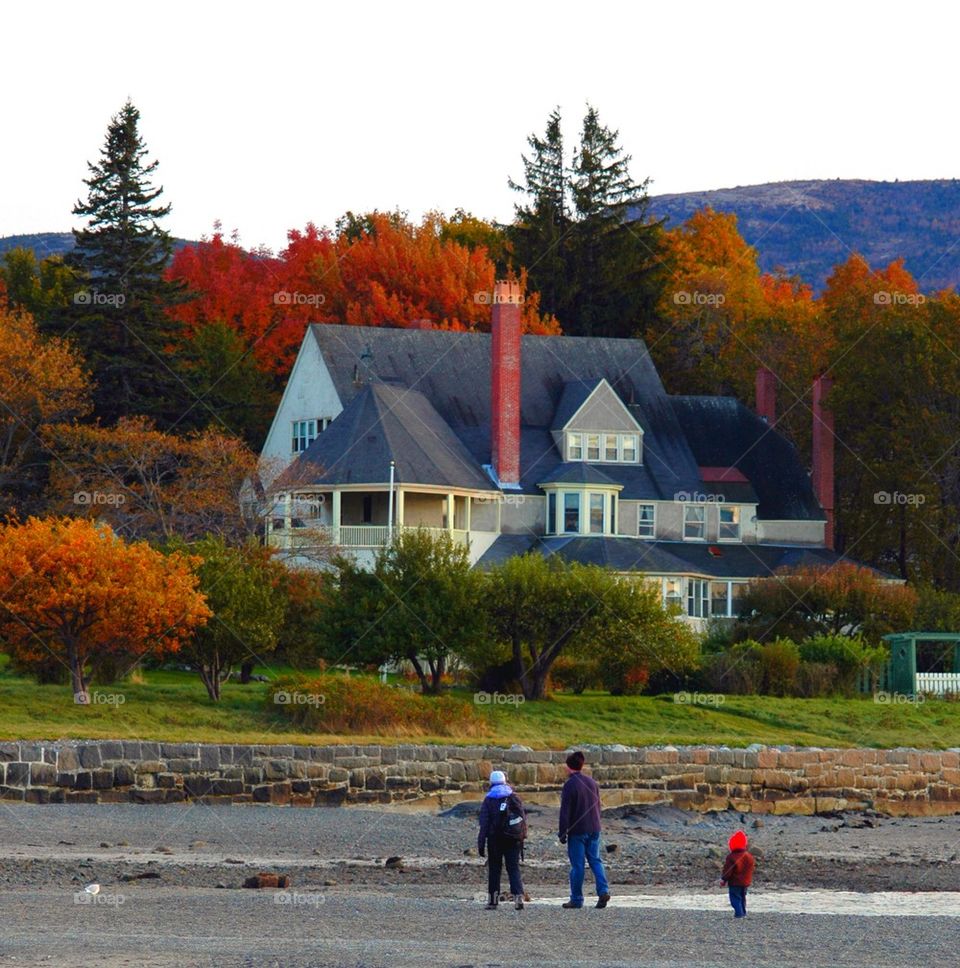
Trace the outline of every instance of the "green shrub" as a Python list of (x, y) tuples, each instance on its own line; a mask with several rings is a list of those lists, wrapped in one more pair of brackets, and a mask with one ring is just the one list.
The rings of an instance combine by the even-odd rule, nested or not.
[(796, 691), (798, 670), (801, 663), (800, 652), (797, 645), (792, 640), (779, 638), (774, 641), (760, 646), (754, 650), (758, 661), (762, 693), (766, 695), (781, 696), (791, 695)]
[(702, 660), (699, 680), (704, 689), (710, 692), (740, 695), (754, 695), (762, 692), (763, 678), (758, 655), (762, 647), (757, 641), (747, 640), (736, 645), (725, 651), (714, 655), (704, 656)]
[(371, 677), (322, 674), (314, 676), (294, 675), (277, 678), (265, 699), (266, 706), (286, 719), (289, 724), (308, 732), (377, 735), (482, 735), (486, 724), (469, 702), (449, 696), (425, 696), (401, 687), (385, 685)]
[(838, 671), (836, 666), (830, 663), (812, 662), (802, 661), (797, 674), (797, 694), (803, 698), (820, 698), (833, 695), (838, 692)]
[(837, 669), (836, 691), (848, 694), (855, 692), (858, 675), (865, 670), (877, 674), (887, 660), (888, 653), (885, 647), (872, 647), (861, 638), (838, 635), (824, 635), (808, 638), (800, 644), (800, 656), (805, 663), (818, 663), (832, 665)]
[(550, 677), (551, 683), (554, 687), (563, 691), (568, 691), (578, 695), (589, 689), (599, 688), (601, 684), (601, 677), (597, 661), (593, 659), (579, 658), (568, 656), (561, 656), (551, 667)]
[(614, 696), (627, 695), (638, 695), (643, 692), (650, 678), (650, 671), (646, 664), (640, 663), (634, 660), (626, 662), (604, 662), (601, 668), (601, 681), (604, 687)]

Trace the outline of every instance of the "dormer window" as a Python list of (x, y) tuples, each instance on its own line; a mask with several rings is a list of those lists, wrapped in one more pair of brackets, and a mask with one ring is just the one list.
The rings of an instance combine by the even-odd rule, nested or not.
[(718, 537), (720, 541), (740, 541), (740, 507), (720, 506), (719, 511), (719, 530)]
[(566, 461), (579, 461), (584, 460), (590, 463), (638, 463), (640, 456), (640, 435), (635, 433), (599, 433), (567, 432), (565, 436), (566, 440)]
[(705, 504), (685, 504), (683, 511), (684, 516), (683, 529), (683, 536), (685, 540), (704, 540), (706, 536), (705, 522), (706, 512)]

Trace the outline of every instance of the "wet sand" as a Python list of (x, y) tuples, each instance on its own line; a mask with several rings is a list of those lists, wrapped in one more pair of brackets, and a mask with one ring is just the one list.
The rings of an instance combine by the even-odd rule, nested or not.
[[(533, 807), (523, 873), (532, 901), (523, 912), (482, 910), (485, 870), (475, 851), (475, 805), (462, 804), (445, 814), (353, 809), (107, 805), (62, 807), (3, 804), (0, 815), (0, 964), (347, 965), (694, 965), (730, 964), (730, 945), (748, 942), (736, 961), (761, 965), (904, 965), (953, 962), (960, 937), (960, 818), (892, 819), (860, 814), (825, 817), (753, 817), (729, 813), (700, 816), (665, 806), (620, 808), (604, 812), (604, 856), (615, 898), (608, 911), (562, 911), (568, 875), (564, 848), (555, 840), (556, 809)], [(759, 861), (748, 920), (734, 923), (717, 879), (728, 835), (742, 824)], [(242, 890), (243, 879), (262, 870), (290, 875), (288, 891)], [(84, 886), (99, 883), (100, 895), (84, 897)]]

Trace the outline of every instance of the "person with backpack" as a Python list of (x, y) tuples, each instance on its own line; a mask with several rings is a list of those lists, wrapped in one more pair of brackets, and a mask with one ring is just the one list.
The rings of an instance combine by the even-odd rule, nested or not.
[(511, 892), (514, 896), (516, 909), (521, 910), (524, 906), (524, 890), (520, 869), (523, 843), (527, 833), (526, 814), (521, 800), (507, 783), (505, 773), (496, 769), (490, 775), (490, 787), (482, 803), (479, 816), (478, 852), (481, 858), (488, 852), (488, 898), (487, 911), (498, 908), (500, 893), (502, 865), (506, 865)]

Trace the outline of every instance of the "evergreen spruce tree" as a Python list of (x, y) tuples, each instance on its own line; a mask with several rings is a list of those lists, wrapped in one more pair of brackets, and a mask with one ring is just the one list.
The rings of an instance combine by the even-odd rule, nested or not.
[(541, 296), (540, 311), (560, 316), (567, 310), (571, 295), (567, 270), (570, 259), (569, 249), (571, 245), (567, 171), (565, 167), (560, 111), (557, 107), (549, 116), (544, 136), (531, 135), (527, 140), (532, 152), (531, 157), (523, 156), (524, 184), (508, 180), (511, 188), (528, 196), (528, 204), (515, 206), (515, 220), (508, 230), (508, 237), (514, 259), (528, 270), (528, 285)]
[(170, 212), (170, 206), (157, 203), (163, 189), (152, 185), (158, 162), (146, 162), (147, 149), (138, 132), (139, 112), (129, 100), (110, 122), (99, 162), (89, 164), (88, 199), (76, 202), (73, 213), (89, 220), (86, 228), (74, 231), (76, 246), (67, 260), (84, 277), (88, 288), (77, 293), (63, 323), (84, 352), (97, 384), (94, 398), (96, 415), (109, 425), (122, 416), (142, 414), (152, 417), (161, 427), (171, 424), (188, 404), (189, 393), (174, 373), (168, 350), (178, 328), (164, 310), (180, 299), (183, 287), (162, 277), (172, 251), (172, 239), (157, 223)]
[(560, 111), (556, 108), (549, 117), (545, 136), (528, 138), (534, 155), (524, 158), (525, 184), (509, 184), (529, 197), (529, 205), (516, 207), (515, 223), (509, 231), (515, 260), (527, 269), (531, 287), (541, 293), (541, 308), (557, 316), (566, 334), (631, 337), (651, 321), (666, 277), (659, 246), (662, 223), (648, 220), (648, 181), (634, 183), (629, 170), (631, 159), (618, 144), (618, 132), (602, 125), (597, 111), (589, 104), (570, 169), (564, 166)]

